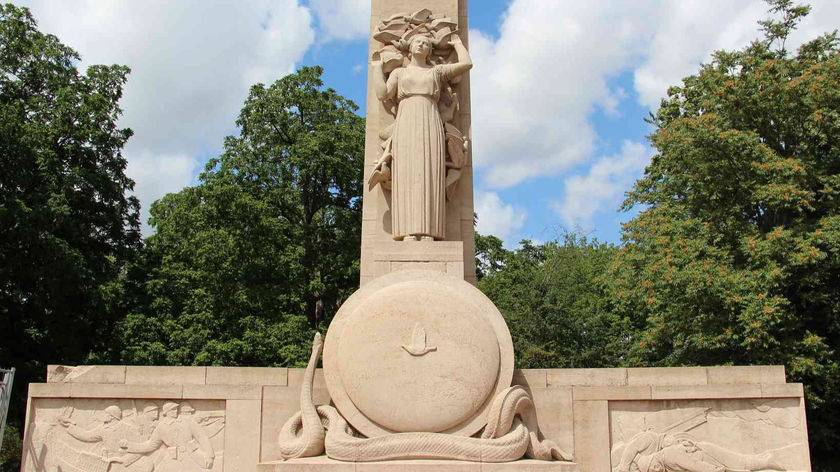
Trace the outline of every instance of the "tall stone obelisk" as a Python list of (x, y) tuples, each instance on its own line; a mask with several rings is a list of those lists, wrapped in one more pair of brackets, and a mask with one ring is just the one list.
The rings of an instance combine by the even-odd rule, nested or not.
[[(452, 91), (457, 101), (450, 123), (460, 132), (466, 143), (463, 147), (463, 164), (458, 170), (457, 184), (447, 189), (445, 208), (445, 235), (441, 240), (407, 241), (395, 241), (391, 226), (391, 207), (393, 203), (391, 193), (382, 186), (369, 185), (369, 181), (383, 152), (383, 132), (395, 122), (394, 110), (389, 111), (377, 96), (371, 74), (380, 71), (368, 68), (367, 112), (361, 257), (361, 286), (379, 276), (401, 269), (423, 269), (437, 271), (460, 277), (475, 284), (474, 212), (472, 175), (470, 99), (469, 74), (465, 74), (452, 83)], [(468, 39), (467, 0), (432, 0), (421, 2), (414, 0), (372, 0), (371, 29), (368, 63), (372, 63), (383, 47), (383, 42), (374, 38), (376, 32), (394, 15), (424, 9), (458, 22), (452, 28), (466, 46)]]

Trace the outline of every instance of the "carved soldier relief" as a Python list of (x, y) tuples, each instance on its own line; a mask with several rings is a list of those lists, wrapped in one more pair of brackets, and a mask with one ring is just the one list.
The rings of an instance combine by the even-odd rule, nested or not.
[(648, 471), (722, 472), (728, 470), (751, 471), (784, 471), (807, 470), (807, 439), (800, 415), (799, 402), (795, 399), (736, 399), (732, 400), (700, 400), (613, 402), (610, 407), (612, 448), (611, 463), (613, 472)]
[(469, 54), (456, 32), (456, 22), (446, 16), (433, 14), (426, 8), (410, 14), (397, 14), (381, 22), (372, 37), (384, 46), (373, 54), (370, 77), (377, 97), (394, 119), (393, 123), (380, 131), (382, 153), (368, 182), (371, 187), (380, 187), (390, 196), (391, 233), (394, 240), (445, 240), (446, 215), (446, 201), (453, 196), (466, 161), (467, 140), (455, 124), (459, 104), (457, 86), (459, 79), (473, 66)]
[(38, 400), (33, 421), (28, 432), (24, 471), (30, 472), (190, 472), (221, 471), (225, 420), (224, 402), (203, 400), (189, 401), (104, 400), (83, 399), (71, 400), (44, 400)]

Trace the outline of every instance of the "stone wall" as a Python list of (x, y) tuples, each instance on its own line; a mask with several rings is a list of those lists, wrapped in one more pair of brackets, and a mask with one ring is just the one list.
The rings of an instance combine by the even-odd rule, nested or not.
[[(80, 471), (109, 470), (103, 457), (121, 457), (131, 464), (118, 470), (143, 470), (151, 462), (166, 463), (185, 471), (253, 472), (259, 463), (269, 464), (280, 459), (275, 445), (280, 426), (297, 411), (303, 369), (269, 368), (96, 366), (50, 366), (47, 384), (30, 384), (23, 468), (24, 472), (61, 470)], [(783, 366), (618, 369), (556, 369), (516, 371), (514, 382), (528, 388), (534, 397), (543, 433), (565, 450), (572, 451), (581, 470), (597, 472), (617, 471), (624, 451), (647, 434), (670, 438), (686, 435), (709, 451), (718, 446), (748, 458), (771, 453), (788, 470), (810, 470), (802, 384), (786, 384)], [(314, 394), (317, 403), (326, 403), (330, 399), (320, 370), (316, 376)], [(150, 452), (130, 454), (119, 448), (120, 440), (154, 449)], [(181, 433), (182, 439), (155, 438), (154, 428), (165, 432), (168, 428)], [(178, 418), (164, 415), (178, 405)], [(155, 416), (161, 416), (159, 426), (151, 426)]]

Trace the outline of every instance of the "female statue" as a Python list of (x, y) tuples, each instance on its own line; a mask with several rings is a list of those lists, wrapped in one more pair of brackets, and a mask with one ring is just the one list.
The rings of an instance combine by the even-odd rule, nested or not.
[[(443, 120), (438, 105), (442, 91), (447, 89), (450, 80), (470, 70), (472, 65), (468, 51), (456, 34), (446, 34), (457, 55), (457, 63), (434, 65), (430, 63), (434, 42), (432, 35), (415, 34), (390, 46), (392, 53), (390, 62), (383, 56), (372, 65), (371, 76), (375, 92), (380, 100), (387, 103), (396, 103), (395, 121), (384, 146), (385, 150), (376, 165), (375, 173), (379, 175), (390, 171), (392, 239), (408, 241), (444, 239), (447, 180), (447, 131), (454, 128)], [(395, 50), (408, 48), (408, 64), (403, 64), (403, 55)], [(398, 65), (394, 64), (394, 57), (399, 58)], [(386, 178), (371, 183), (382, 183)]]

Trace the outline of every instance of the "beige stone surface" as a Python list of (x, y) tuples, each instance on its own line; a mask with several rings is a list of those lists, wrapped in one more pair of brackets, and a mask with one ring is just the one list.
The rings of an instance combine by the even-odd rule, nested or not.
[(365, 435), (378, 436), (395, 431), (432, 431), (471, 435), (484, 425), (491, 398), (510, 385), (513, 371), (513, 346), (504, 319), (489, 299), (474, 287), (461, 279), (427, 271), (400, 271), (381, 277), (353, 294), (337, 313), (328, 332), (324, 349), (324, 373), (333, 401), (343, 416)]
[(126, 366), (126, 384), (141, 384), (146, 385), (151, 384), (172, 385), (195, 384), (206, 384), (206, 367), (180, 366), (175, 367), (165, 366)]
[(210, 385), (214, 384), (233, 385), (288, 385), (288, 368), (250, 367), (219, 367), (213, 366), (206, 368), (206, 384)]
[(784, 366), (711, 366), (706, 368), (708, 377), (708, 384), (784, 384), (786, 381)]
[(520, 385), (527, 388), (543, 388), (547, 386), (546, 377), (547, 373), (547, 369), (515, 369), (514, 371), (512, 383), (515, 385)]
[(676, 470), (677, 465), (688, 472), (701, 472), (722, 465), (731, 470), (810, 470), (804, 418), (801, 414), (800, 398), (770, 399), (752, 399), (610, 402), (611, 465), (615, 470), (633, 469), (632, 464), (659, 463), (668, 470)]
[[(263, 386), (262, 413), (260, 426), (260, 436), (259, 441), (261, 445), (260, 458), (262, 462), (276, 461), (281, 459), (278, 443), (278, 436), (283, 425), (287, 420), (300, 410), (300, 381), (295, 385), (290, 382), (290, 386)], [(323, 382), (323, 376), (321, 376), (321, 385), (316, 384), (312, 391), (315, 403), (319, 405), (331, 403), (329, 394)], [(301, 369), (292, 369), (290, 373), (290, 381), (292, 378), (292, 373)]]
[(80, 382), (97, 383), (124, 383), (126, 378), (126, 366), (121, 365), (117, 366), (99, 365), (67, 366), (63, 365), (49, 365), (47, 371), (47, 383), (60, 382), (67, 382), (76, 383)]
[[(533, 397), (541, 428), (546, 437), (555, 441), (562, 448), (573, 452), (581, 470), (596, 470), (600, 467), (609, 467), (612, 432), (609, 425), (603, 429), (597, 425), (605, 423), (603, 406), (609, 406), (607, 418), (615, 428), (618, 416), (644, 414), (653, 420), (660, 411), (688, 411), (686, 405), (702, 402), (718, 405), (737, 405), (725, 411), (743, 410), (743, 405), (760, 405), (766, 401), (775, 410), (804, 419), (803, 385), (782, 383), (784, 370), (779, 367), (736, 367), (731, 373), (737, 373), (747, 384), (724, 384), (714, 381), (716, 367), (706, 367), (710, 385), (626, 385), (621, 374), (625, 369), (518, 369), (513, 376), (513, 383), (525, 386)], [(228, 406), (227, 418), (231, 441), (241, 441), (236, 445), (220, 445), (221, 461), (228, 456), (243, 457), (258, 451), (258, 460), (252, 462), (251, 471), (258, 461), (266, 462), (279, 459), (276, 443), (280, 426), (299, 409), (299, 395), (303, 369), (287, 369), (287, 386), (253, 385), (277, 380), (276, 369), (247, 368), (240, 373), (236, 367), (223, 371), (244, 381), (240, 385), (156, 384), (129, 384), (89, 382), (104, 379), (115, 381), (119, 379), (92, 369), (74, 370), (83, 374), (66, 381), (57, 379), (52, 368), (51, 383), (29, 385), (30, 400), (27, 410), (29, 429), (26, 437), (43, 438), (44, 405), (71, 410), (89, 405), (136, 404), (140, 411), (148, 403), (160, 405), (167, 400), (182, 401), (186, 396), (198, 411), (207, 399), (217, 399), (207, 404), (217, 406), (242, 402), (244, 416), (231, 417), (234, 407)], [(799, 438), (800, 448), (793, 453), (800, 466), (807, 459), (807, 427), (803, 422), (787, 435)], [(314, 396), (317, 404), (331, 403), (322, 370), (315, 373)], [(318, 470), (314, 464), (299, 464), (300, 469), (282, 470)], [(713, 422), (734, 421), (720, 413)], [(108, 366), (111, 373), (126, 370), (123, 366)], [(735, 425), (733, 429), (743, 431), (754, 426)], [(759, 438), (759, 443), (771, 448), (774, 444)], [(672, 371), (662, 370), (660, 375), (666, 380)], [(681, 373), (674, 371), (678, 384)], [(802, 468), (793, 470), (810, 470), (806, 463)], [(207, 381), (212, 378), (208, 367)], [(233, 455), (238, 446), (242, 452)], [(227, 469), (233, 472), (243, 469)]]
[(711, 398), (760, 398), (762, 394), (761, 386), (757, 384), (744, 384), (742, 385), (720, 385), (698, 386), (685, 386), (681, 385), (673, 386), (667, 386), (659, 385), (651, 387), (651, 399), (688, 399)]
[(707, 385), (707, 369), (704, 367), (679, 367), (665, 368), (655, 367), (653, 368), (635, 368), (627, 370), (627, 385), (658, 385)]
[[(458, 259), (447, 261), (443, 264), (429, 264), (421, 257), (408, 261), (383, 262), (375, 259), (374, 254), (394, 240), (392, 236), (394, 212), (393, 200), (404, 193), (399, 187), (386, 192), (381, 185), (365, 185), (363, 196), (363, 218), (360, 284), (365, 285), (380, 275), (391, 271), (422, 268), (452, 274), (458, 272), (458, 276), (475, 284), (473, 212), (471, 146), (467, 145), (463, 152), (462, 167), (455, 172), (454, 168), (432, 172), (434, 179), (440, 179), (441, 172), (447, 172), (447, 178), (458, 183), (447, 188), (445, 202), (442, 207), (445, 242), (463, 242)], [(396, 141), (380, 138), (380, 133), (395, 122), (395, 118), (377, 98), (377, 76), (382, 74), (383, 69), (372, 64), (369, 73), (367, 101), (365, 168), (364, 178), (367, 183), (383, 155), (383, 146)], [(452, 159), (454, 149), (459, 148), (449, 139), (459, 133), (449, 135), (450, 125), (469, 141), (470, 135), (469, 76), (461, 75), (453, 89), (457, 95), (457, 108), (449, 121), (447, 112), (442, 111), (441, 116), (446, 125), (446, 157)], [(458, 34), (466, 45), (468, 29), (465, 0), (432, 0), (421, 5), (433, 13), (447, 16), (457, 23)], [(371, 28), (372, 35), (378, 32), (381, 23), (398, 13), (410, 13), (419, 10), (418, 2), (409, 0), (391, 1), (375, 0), (372, 5)], [(384, 43), (371, 37), (369, 59), (379, 61)], [(397, 141), (405, 143), (414, 139), (404, 133), (398, 133)], [(395, 153), (404, 152), (405, 147), (395, 146)], [(441, 86), (441, 95), (448, 96), (448, 89)], [(440, 202), (439, 192), (434, 192), (434, 201)], [(467, 52), (463, 50), (457, 53), (460, 60)], [(403, 127), (404, 130), (415, 128)]]
[(761, 398), (804, 397), (804, 391), (803, 384), (799, 383), (793, 383), (789, 384), (761, 384)]
[(262, 404), (260, 399), (254, 400), (227, 400), (226, 405), (226, 414), (227, 422), (224, 434), (224, 471), (252, 470), (255, 464), (260, 462), (260, 450), (259, 431), (255, 426), (261, 422)]
[(573, 368), (569, 369), (547, 369), (547, 386), (622, 386), (627, 384), (627, 369), (621, 368), (604, 368), (590, 369)]
[(610, 386), (575, 386), (573, 389), (573, 395), (575, 400), (613, 400), (636, 399), (651, 399), (651, 386), (620, 386), (616, 387)]
[(574, 472), (580, 470), (577, 464), (564, 462), (551, 462), (532, 460), (522, 460), (509, 463), (477, 463), (436, 460), (408, 460), (372, 463), (351, 463), (335, 461), (323, 456), (319, 457), (262, 463), (256, 468), (257, 472), (365, 472), (369, 471), (420, 472)]
[(194, 472), (223, 470), (225, 416), (225, 402), (198, 400), (189, 402), (174, 400), (143, 401), (132, 399), (75, 399), (39, 398), (32, 401), (32, 410), (27, 427), (22, 472), (89, 471), (107, 471), (109, 462), (113, 459), (132, 466), (131, 470), (154, 470)]
[(70, 398), (123, 398), (154, 399), (181, 398), (183, 394), (183, 385), (178, 384), (160, 385), (95, 384), (89, 383), (80, 383), (76, 384), (70, 384), (71, 391)]
[(573, 405), (574, 413), (574, 461), (579, 464), (584, 472), (610, 472), (610, 456), (605, 451), (610, 443), (610, 427), (609, 406), (607, 401), (574, 401)]
[(572, 392), (572, 387), (539, 388), (533, 387), (529, 389), (533, 399), (540, 429), (546, 438), (552, 440), (563, 450), (574, 454), (574, 416)]
[(210, 399), (233, 400), (260, 400), (262, 393), (262, 386), (249, 384), (231, 385), (201, 385), (185, 384), (182, 388), (182, 398), (187, 399)]

